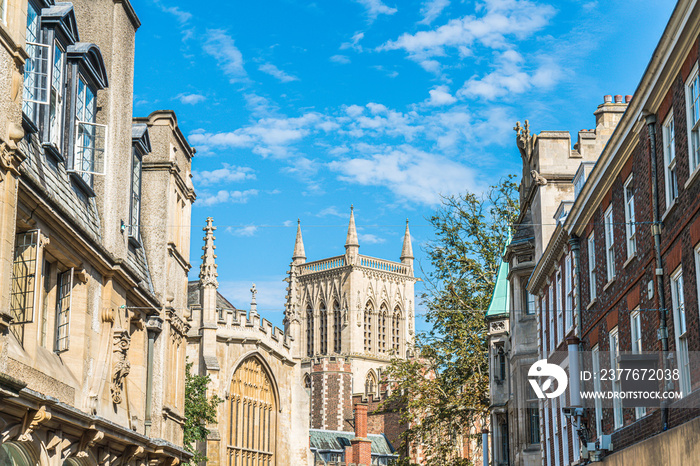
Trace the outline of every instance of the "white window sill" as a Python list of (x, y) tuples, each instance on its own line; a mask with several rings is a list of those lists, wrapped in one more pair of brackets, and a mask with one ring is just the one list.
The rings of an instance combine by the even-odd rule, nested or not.
[(595, 298), (589, 302), (590, 303), (586, 306), (586, 310), (590, 310), (597, 302), (597, 297)]
[(614, 283), (616, 278), (614, 276), (613, 278), (609, 280), (603, 288), (604, 293), (613, 283)]
[(635, 254), (634, 254), (629, 257), (628, 258), (623, 265), (623, 269), (627, 267), (636, 257), (636, 251)]
[(700, 165), (698, 165), (690, 175), (688, 179), (684, 185), (684, 189), (688, 189), (700, 176)]
[(665, 219), (677, 204), (678, 202), (677, 203), (678, 198), (677, 197), (670, 203), (672, 204), (668, 205), (666, 210), (662, 216), (661, 219), (662, 224), (665, 220)]

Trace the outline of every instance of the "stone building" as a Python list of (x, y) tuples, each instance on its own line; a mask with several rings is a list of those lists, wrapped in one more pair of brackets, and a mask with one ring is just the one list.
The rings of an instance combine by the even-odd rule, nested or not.
[[(528, 291), (527, 286), (533, 270), (549, 243), (558, 221), (566, 215), (568, 206), (607, 142), (628, 106), (621, 96), (606, 96), (603, 103), (595, 111), (595, 129), (579, 131), (577, 140), (572, 149), (570, 133), (566, 131), (542, 131), (538, 134), (531, 134), (528, 120), (524, 126), (516, 123), (516, 143), (522, 158), (523, 170), (519, 191), (520, 212), (513, 228), (513, 235), (505, 251), (494, 294), (494, 299), (488, 313), (490, 342), (491, 442), (491, 453), (494, 464), (526, 466), (540, 464), (542, 460), (541, 441), (543, 437), (540, 426), (549, 422), (549, 414), (544, 413), (527, 379), (528, 370), (535, 361), (547, 356), (538, 346), (541, 323), (537, 319), (536, 297)], [(500, 305), (493, 306), (497, 296), (500, 301)]]
[[(545, 408), (545, 416), (552, 420), (543, 424), (545, 465), (559, 465), (577, 461), (579, 457), (612, 465), (694, 464), (700, 456), (698, 408), (700, 373), (693, 356), (700, 348), (700, 312), (698, 300), (700, 281), (700, 139), (698, 133), (700, 81), (698, 74), (700, 34), (700, 6), (697, 1), (681, 0), (677, 5), (626, 111), (599, 158), (565, 208), (569, 215), (561, 219), (533, 272), (528, 288), (540, 301), (539, 337), (544, 356), (556, 349), (573, 382), (580, 379), (578, 372), (587, 367), (594, 375), (591, 381), (570, 384), (567, 393)], [(595, 374), (619, 368), (628, 361), (638, 360), (647, 352), (664, 355), (671, 350), (670, 356), (654, 360), (660, 368), (677, 371), (678, 377), (650, 387), (658, 393), (682, 393), (683, 400), (671, 399), (647, 406), (629, 406), (620, 399), (584, 403), (579, 390), (620, 393), (623, 389), (622, 383)], [(580, 447), (570, 437), (572, 429), (587, 442)], [(561, 414), (561, 405), (577, 409), (569, 419)], [(564, 317), (560, 312), (562, 300), (566, 303)]]
[[(354, 442), (358, 444), (364, 459), (368, 450), (371, 464), (385, 464), (398, 457), (399, 436), (404, 428), (397, 412), (378, 409), (388, 389), (381, 383), (381, 370), (389, 364), (392, 357), (406, 357), (410, 352), (414, 331), (413, 255), (409, 230), (406, 225), (400, 263), (360, 255), (354, 215), (351, 210), (345, 255), (307, 263), (299, 224), (289, 274), (284, 331), (258, 315), (254, 287), (250, 311), (236, 310), (217, 290), (218, 285), (213, 219), (207, 219), (199, 280), (189, 284), (190, 330), (188, 336), (188, 354), (195, 373), (210, 375), (212, 392), (225, 400), (219, 407), (217, 424), (209, 426), (210, 436), (200, 448), (209, 459), (209, 464), (238, 465), (260, 460), (279, 465), (321, 464), (345, 461), (360, 454), (353, 449), (346, 451)], [(359, 410), (364, 411), (365, 433), (359, 438), (352, 420)]]
[[(171, 112), (155, 112), (147, 119), (132, 121), (134, 38), (140, 22), (128, 0), (22, 1), (3, 1), (0, 96), (0, 462), (18, 465), (174, 465), (191, 457), (183, 448), (185, 336), (188, 329), (184, 314), (190, 247), (166, 226), (189, 221), (190, 207), (195, 198), (190, 178), (192, 151)], [(160, 188), (159, 200), (149, 193)], [(161, 196), (166, 187), (171, 195)], [(146, 214), (150, 223), (141, 224)]]

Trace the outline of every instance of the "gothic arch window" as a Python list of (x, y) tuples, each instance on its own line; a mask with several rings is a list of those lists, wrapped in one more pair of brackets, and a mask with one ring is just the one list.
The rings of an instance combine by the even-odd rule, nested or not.
[(307, 357), (313, 357), (314, 353), (314, 318), (313, 311), (310, 305), (307, 305), (306, 316), (306, 330), (307, 352)]
[(367, 398), (371, 394), (376, 396), (376, 392), (378, 385), (376, 377), (374, 371), (370, 370), (367, 375), (365, 383), (365, 395)]
[(305, 375), (303, 379), (304, 387), (307, 392), (307, 394), (310, 394), (311, 390), (311, 379), (309, 375), (310, 374), (305, 374)]
[(321, 354), (326, 355), (328, 352), (328, 316), (326, 308), (325, 303), (321, 303), (320, 308), (320, 324), (319, 322), (320, 350)]
[(370, 352), (372, 351), (372, 322), (373, 306), (371, 302), (372, 301), (368, 301), (365, 307), (364, 316), (364, 347), (365, 351)]
[(256, 357), (250, 357), (241, 364), (234, 374), (231, 382), (230, 397), (229, 448), (229, 466), (239, 466), (251, 464), (260, 464), (272, 466), (276, 465), (276, 455), (277, 405), (272, 381), (262, 364)]
[(340, 353), (342, 348), (342, 315), (340, 310), (340, 306), (337, 301), (333, 301), (333, 311), (334, 327), (333, 325), (334, 333), (334, 353)]
[(393, 354), (398, 355), (400, 354), (401, 340), (400, 330), (401, 328), (402, 316), (400, 308), (396, 305), (393, 316), (392, 323), (392, 346)]
[(386, 303), (382, 303), (380, 307), (378, 326), (379, 324), (379, 343), (378, 348), (379, 352), (386, 353), (387, 327), (387, 319), (388, 309)]

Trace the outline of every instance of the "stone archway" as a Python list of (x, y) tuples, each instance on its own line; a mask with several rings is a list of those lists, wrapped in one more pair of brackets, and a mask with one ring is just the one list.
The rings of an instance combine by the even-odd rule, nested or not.
[(229, 466), (253, 465), (272, 466), (276, 465), (277, 404), (273, 380), (261, 361), (256, 356), (251, 356), (242, 362), (234, 373), (231, 382), (229, 420)]

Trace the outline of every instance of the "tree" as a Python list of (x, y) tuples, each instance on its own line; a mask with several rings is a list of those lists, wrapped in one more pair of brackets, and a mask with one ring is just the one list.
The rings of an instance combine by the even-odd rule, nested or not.
[(479, 441), (482, 421), (488, 414), (488, 347), (485, 314), (490, 301), (509, 230), (518, 215), (517, 186), (510, 175), (480, 195), (471, 193), (458, 196), (443, 197), (441, 206), (429, 219), (435, 231), (435, 239), (425, 248), (432, 269), (424, 274), (427, 291), (420, 297), (427, 309), (426, 320), (433, 325), (431, 330), (416, 336), (416, 351), (419, 357), (407, 360), (395, 359), (385, 373), (386, 379), (393, 387), (386, 403), (403, 405), (402, 420), (409, 426), (403, 435), (404, 445), (420, 445), (429, 465), (471, 465), (471, 460), (460, 458), (458, 444), (471, 437)]
[(209, 432), (206, 425), (217, 422), (217, 408), (219, 403), (224, 401), (215, 394), (209, 400), (207, 397), (207, 388), (211, 380), (209, 375), (199, 375), (191, 373), (192, 363), (186, 362), (185, 406), (184, 445), (186, 450), (194, 455), (190, 462), (193, 465), (207, 460), (206, 456), (202, 455), (196, 448), (196, 442), (201, 441), (205, 441)]

